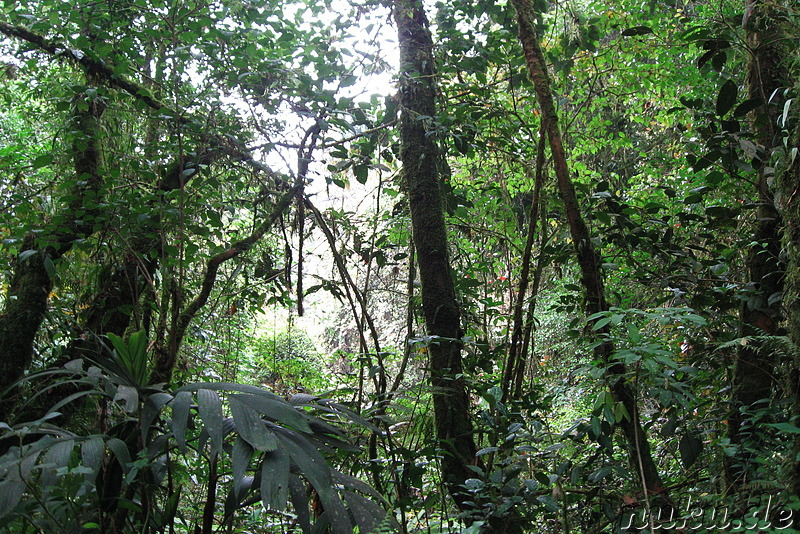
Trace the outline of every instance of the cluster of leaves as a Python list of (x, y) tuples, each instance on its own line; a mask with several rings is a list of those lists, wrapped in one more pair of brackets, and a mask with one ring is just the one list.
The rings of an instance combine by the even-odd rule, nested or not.
[[(291, 502), (293, 516), (305, 533), (328, 524), (335, 533), (351, 532), (355, 524), (366, 533), (385, 520), (380, 495), (363, 482), (330, 468), (324, 455), (348, 454), (360, 450), (346, 441), (345, 432), (330, 423), (344, 420), (375, 428), (342, 405), (307, 394), (296, 394), (288, 401), (262, 388), (232, 383), (196, 383), (171, 391), (147, 385), (147, 339), (139, 332), (126, 341), (112, 336), (114, 348), (99, 362), (72, 361), (63, 369), (42, 372), (25, 379), (30, 387), (63, 388), (68, 385), (77, 389), (34, 421), (3, 426), (2, 442), (7, 450), (0, 459), (2, 498), (0, 502), (0, 519), (5, 528), (32, 528), (62, 531), (73, 529), (143, 528), (157, 531), (178, 521), (187, 525), (201, 522), (201, 517), (192, 517), (181, 503), (182, 489), (174, 483), (181, 470), (190, 469), (189, 477), (205, 480), (208, 492), (200, 506), (214, 506), (217, 479), (226, 480), (225, 521), (237, 510), (259, 501), (266, 509), (282, 515)], [(99, 426), (109, 428), (105, 433), (78, 433), (56, 425), (62, 411), (78, 398), (88, 397), (99, 407)], [(308, 489), (319, 498), (321, 514), (310, 516)]]

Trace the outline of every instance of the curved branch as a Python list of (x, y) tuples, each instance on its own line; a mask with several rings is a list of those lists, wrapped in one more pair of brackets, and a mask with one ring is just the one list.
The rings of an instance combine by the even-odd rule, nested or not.
[[(382, 397), (386, 387), (386, 380), (384, 364), (378, 334), (368, 310), (366, 301), (348, 271), (341, 256), (336, 249), (335, 238), (320, 212), (307, 197), (304, 197), (305, 206), (313, 213), (329, 244), (330, 249), (334, 257), (335, 263), (342, 279), (347, 297), (350, 302), (354, 317), (358, 317), (352, 299), (350, 290), (359, 305), (368, 325), (371, 337), (376, 350), (376, 357), (379, 369), (379, 376), (376, 380), (376, 393)], [(359, 334), (365, 347), (367, 345), (360, 328)]]
[(234, 243), (227, 249), (210, 258), (207, 263), (206, 270), (199, 293), (179, 315), (175, 329), (170, 335), (166, 348), (160, 354), (151, 378), (151, 383), (170, 382), (178, 350), (182, 342), (190, 323), (207, 302), (215, 284), (219, 268), (223, 263), (238, 256), (252, 248), (267, 232), (289, 207), (302, 187), (302, 183), (298, 179), (290, 190), (285, 193), (278, 201), (269, 216), (247, 237)]
[[(551, 90), (547, 65), (535, 29), (535, 13), (531, 0), (511, 0), (517, 16), (520, 41), (541, 110), (543, 127), (547, 132), (555, 171), (557, 188), (567, 216), (586, 298), (585, 308), (588, 316), (608, 311), (601, 268), (601, 258), (593, 244), (589, 230), (581, 214), (574, 185), (569, 175), (566, 154)], [(652, 455), (647, 435), (640, 421), (636, 393), (627, 380), (627, 368), (624, 363), (613, 358), (615, 350), (614, 344), (608, 340), (609, 328), (605, 326), (596, 329), (597, 343), (595, 353), (607, 368), (606, 376), (610, 383), (610, 389), (615, 401), (622, 403), (629, 415), (616, 422), (627, 440), (630, 465), (641, 475), (645, 494), (654, 498), (666, 507), (672, 506)]]

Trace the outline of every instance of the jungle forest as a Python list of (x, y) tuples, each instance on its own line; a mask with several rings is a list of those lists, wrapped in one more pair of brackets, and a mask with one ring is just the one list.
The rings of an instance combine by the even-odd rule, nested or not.
[(800, 4), (787, 0), (2, 0), (0, 13), (0, 531), (12, 533), (478, 533), (800, 532)]

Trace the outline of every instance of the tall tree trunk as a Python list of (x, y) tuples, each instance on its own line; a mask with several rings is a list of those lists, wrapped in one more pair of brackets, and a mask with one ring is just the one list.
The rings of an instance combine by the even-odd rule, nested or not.
[[(757, 174), (756, 184), (758, 203), (753, 241), (747, 256), (750, 298), (743, 302), (741, 312), (741, 336), (776, 335), (778, 327), (784, 271), (780, 257), (782, 221), (776, 209), (766, 170), (771, 152), (780, 140), (776, 138), (775, 126), (778, 113), (782, 112), (784, 98), (778, 89), (785, 85), (787, 74), (781, 63), (778, 24), (760, 0), (751, 0), (748, 4), (747, 40), (750, 53), (748, 72), (748, 98), (761, 100), (762, 104), (754, 113), (751, 121), (756, 141), (763, 149), (761, 156), (763, 163)], [(728, 434), (732, 443), (741, 445), (749, 439), (748, 449), (764, 445), (757, 442), (758, 433), (749, 431), (746, 427), (749, 409), (757, 409), (756, 401), (771, 398), (774, 384), (775, 352), (763, 344), (749, 343), (740, 347), (734, 367), (731, 412), (729, 418)], [(743, 453), (731, 459), (727, 466), (728, 486), (734, 492), (746, 474), (746, 467), (753, 458)]]
[(458, 306), (450, 264), (438, 165), (439, 151), (429, 127), (436, 114), (435, 104), (436, 88), (431, 36), (421, 0), (395, 0), (393, 12), (398, 31), (400, 52), (400, 101), (402, 112), (400, 123), (401, 151), (404, 184), (408, 198), (421, 287), (422, 305), (429, 337), (430, 377), (433, 395), (436, 436), (443, 451), (441, 463), (442, 477), (451, 495), (461, 510), (470, 508), (463, 484), (476, 475), (468, 467), (475, 459), (476, 449), (470, 417), (471, 406), (465, 383), (460, 376), (462, 372), (460, 311)]
[[(522, 266), (518, 288), (517, 299), (514, 305), (512, 337), (502, 383), (503, 398), (515, 398), (520, 394), (522, 380), (527, 362), (527, 346), (524, 342), (526, 327), (524, 320), (524, 306), (529, 285), (532, 251), (539, 219), (539, 209), (541, 201), (541, 191), (544, 180), (545, 140), (544, 129), (540, 128), (539, 133), (540, 137), (537, 150), (536, 170), (534, 176), (534, 184), (533, 197), (528, 216), (528, 231), (522, 261)], [(534, 283), (532, 299), (535, 299), (538, 291), (538, 284)], [(533, 316), (529, 313), (528, 320), (532, 320)], [(534, 276), (539, 270), (534, 269)]]
[[(72, 143), (75, 188), (73, 199), (45, 232), (25, 237), (21, 251), (15, 261), (14, 270), (0, 320), (0, 392), (4, 391), (27, 371), (33, 359), (35, 339), (46, 313), (50, 294), (53, 287), (51, 272), (57, 262), (71, 249), (74, 242), (93, 233), (93, 223), (87, 222), (99, 215), (97, 195), (104, 181), (100, 172), (101, 156), (100, 140), (101, 134), (100, 121), (106, 106), (99, 98), (90, 99), (83, 92), (74, 97), (71, 123), (68, 129), (74, 131)], [(14, 398), (6, 397), (0, 401), (0, 421), (5, 421)]]
[[(783, 172), (779, 180), (780, 196), (778, 205), (785, 223), (784, 238), (784, 248), (787, 265), (784, 289), (784, 302), (787, 315), (789, 335), (792, 345), (793, 359), (790, 380), (793, 408), (793, 423), (800, 426), (800, 157)], [(789, 488), (793, 495), (800, 496), (800, 437), (793, 435), (795, 441), (794, 452), (790, 457), (788, 469)], [(793, 136), (791, 146), (800, 147), (800, 126), (798, 126)], [(800, 526), (795, 524), (795, 529)]]
[[(793, 359), (789, 376), (789, 391), (791, 396), (793, 425), (800, 426), (800, 156), (792, 157), (792, 151), (800, 150), (800, 108), (796, 105), (790, 107), (789, 116), (780, 118), (789, 129), (786, 149), (776, 170), (776, 205), (784, 223), (783, 252), (786, 267), (785, 272), (783, 300), (783, 309), (786, 315), (789, 341), (788, 351), (792, 353)], [(790, 434), (794, 441), (794, 449), (788, 460), (786, 476), (790, 493), (800, 498), (800, 434)], [(800, 93), (800, 67), (794, 65), (788, 74), (786, 84), (792, 91), (795, 97)], [(793, 528), (800, 528), (800, 515), (795, 514)], [(793, 51), (787, 49), (780, 55), (787, 59)], [(786, 39), (787, 47), (791, 46), (791, 40)]]
[[(582, 282), (586, 295), (586, 311), (589, 315), (608, 311), (601, 270), (601, 259), (592, 243), (590, 233), (580, 212), (574, 186), (569, 176), (566, 158), (550, 86), (546, 63), (535, 30), (535, 13), (530, 0), (512, 0), (519, 26), (519, 36), (542, 113), (542, 120), (549, 139), (559, 194), (564, 206), (577, 256)], [(599, 342), (594, 351), (607, 368), (607, 377), (614, 400), (624, 406), (628, 416), (616, 422), (626, 438), (630, 463), (633, 471), (639, 474), (646, 496), (659, 506), (670, 506), (670, 501), (652, 456), (646, 433), (640, 422), (638, 405), (635, 393), (626, 379), (628, 374), (625, 364), (612, 358), (615, 348), (607, 338), (608, 326), (596, 330)]]

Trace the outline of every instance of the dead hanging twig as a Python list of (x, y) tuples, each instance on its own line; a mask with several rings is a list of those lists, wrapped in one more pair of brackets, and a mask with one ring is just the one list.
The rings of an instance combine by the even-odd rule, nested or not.
[[(386, 377), (382, 351), (377, 331), (367, 308), (367, 304), (363, 296), (347, 270), (344, 259), (336, 248), (336, 239), (322, 214), (306, 195), (304, 197), (305, 206), (311, 211), (324, 234), (325, 235), (334, 258), (334, 262), (344, 285), (345, 292), (351, 307), (354, 318), (358, 317), (357, 303), (366, 321), (376, 353), (376, 360), (379, 369), (377, 375), (372, 376), (379, 400), (383, 397), (386, 390)], [(361, 340), (364, 346), (368, 346), (361, 329), (358, 329)]]
[(297, 312), (299, 317), (304, 316), (303, 293), (303, 252), (305, 236), (305, 218), (304, 191), (309, 165), (312, 160), (312, 155), (322, 130), (321, 125), (325, 115), (320, 115), (315, 122), (305, 133), (298, 149), (298, 164), (297, 182), (301, 188), (296, 192), (297, 208), (296, 216), (298, 231), (298, 251), (296, 292), (297, 296)]

